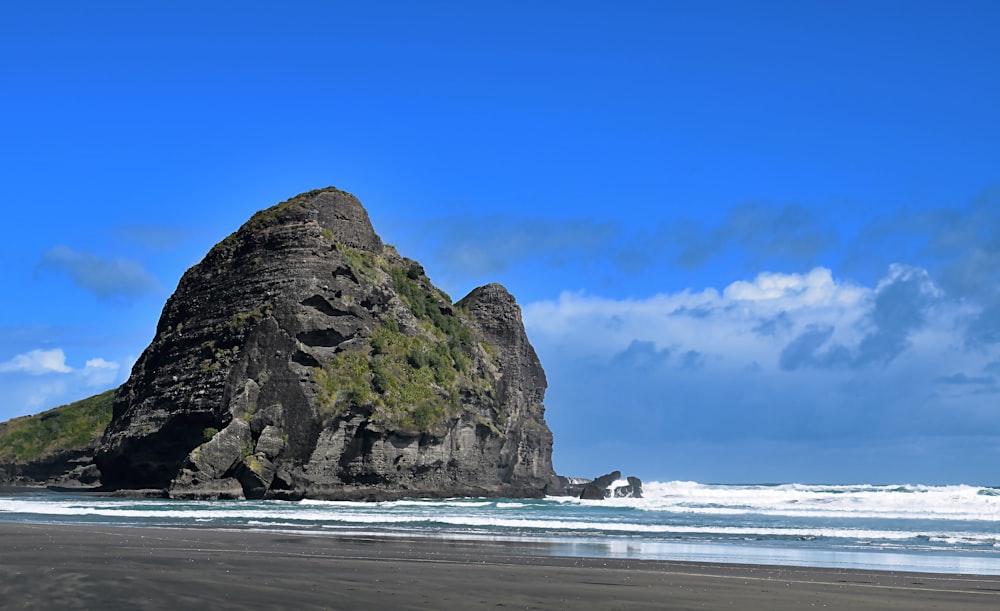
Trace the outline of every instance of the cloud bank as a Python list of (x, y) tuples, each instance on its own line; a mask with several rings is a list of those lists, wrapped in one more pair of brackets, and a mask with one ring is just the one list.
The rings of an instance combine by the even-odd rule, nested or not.
[(834, 439), (898, 444), (912, 437), (1000, 435), (1000, 420), (993, 409), (1000, 397), (1000, 355), (980, 342), (962, 341), (970, 335), (983, 340), (976, 330), (987, 311), (981, 306), (951, 297), (934, 282), (924, 268), (892, 264), (873, 287), (835, 278), (831, 271), (820, 266), (802, 274), (762, 273), (752, 279), (733, 282), (721, 290), (684, 291), (641, 299), (616, 300), (567, 291), (557, 299), (526, 304), (523, 309), (527, 330), (550, 374), (549, 406), (554, 429), (570, 429), (574, 445), (601, 444), (610, 420), (631, 429), (635, 441), (653, 444), (697, 442), (820, 444)]

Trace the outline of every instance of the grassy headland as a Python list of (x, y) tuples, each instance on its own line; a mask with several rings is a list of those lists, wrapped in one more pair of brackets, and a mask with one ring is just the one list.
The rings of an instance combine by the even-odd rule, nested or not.
[(111, 419), (114, 393), (113, 389), (91, 397), (33, 415), (20, 417), (0, 423), (0, 464), (27, 464), (64, 451), (85, 449), (100, 438)]

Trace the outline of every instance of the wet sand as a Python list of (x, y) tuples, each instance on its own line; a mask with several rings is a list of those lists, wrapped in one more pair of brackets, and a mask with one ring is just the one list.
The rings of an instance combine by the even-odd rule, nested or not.
[(544, 545), (499, 542), (330, 536), (215, 530), (41, 525), (0, 523), (0, 608), (174, 609), (318, 608), (341, 609), (715, 609), (774, 610), (825, 607), (835, 609), (1000, 609), (1000, 577), (678, 562), (546, 557)]

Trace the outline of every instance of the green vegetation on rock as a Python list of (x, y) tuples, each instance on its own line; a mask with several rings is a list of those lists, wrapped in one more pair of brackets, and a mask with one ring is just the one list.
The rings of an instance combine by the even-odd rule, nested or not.
[[(405, 301), (415, 316), (430, 323), (453, 346), (461, 347), (464, 351), (472, 342), (472, 335), (469, 329), (454, 312), (449, 298), (444, 292), (433, 288), (420, 266), (414, 261), (407, 260), (407, 266), (392, 266), (389, 271), (400, 297)], [(442, 308), (442, 300), (448, 307), (449, 312)]]
[(63, 451), (84, 449), (100, 438), (111, 419), (114, 390), (109, 390), (98, 395), (34, 415), (21, 417), (0, 423), (0, 463), (25, 463), (40, 459)]
[(377, 269), (381, 268), (384, 269), (388, 267), (386, 261), (381, 257), (367, 251), (356, 249), (339, 243), (335, 245), (347, 265), (355, 272), (359, 275), (368, 279), (373, 280), (377, 278)]
[(316, 371), (316, 380), (319, 391), (319, 407), (323, 415), (340, 415), (351, 405), (361, 406), (370, 404), (373, 399), (370, 383), (371, 375), (367, 355), (357, 352), (342, 352), (325, 364), (323, 368)]
[(429, 432), (461, 411), (460, 389), (476, 389), (489, 395), (488, 383), (483, 380), (475, 382), (469, 377), (473, 351), (477, 344), (469, 328), (448, 296), (434, 287), (416, 262), (406, 259), (390, 265), (386, 259), (368, 252), (338, 244), (337, 248), (347, 265), (358, 275), (374, 280), (381, 278), (392, 280), (396, 293), (420, 323), (419, 330), (404, 333), (395, 319), (385, 318), (363, 345), (340, 352), (314, 372), (319, 410), (325, 421), (342, 415), (354, 407), (370, 410), (372, 423), (394, 429)]
[(261, 306), (249, 312), (238, 312), (229, 318), (225, 325), (226, 329), (232, 333), (243, 333), (253, 326), (259, 324), (263, 319), (272, 314), (273, 306), (270, 302), (266, 302)]
[(369, 339), (369, 351), (344, 351), (329, 361), (316, 373), (320, 407), (325, 416), (339, 416), (353, 406), (371, 408), (373, 422), (388, 427), (427, 433), (460, 412), (459, 388), (478, 388), (468, 377), (469, 358), (466, 351), (472, 335), (462, 326), (469, 339), (465, 341), (439, 333), (422, 333), (410, 336), (403, 333), (395, 320), (389, 319), (379, 326)]

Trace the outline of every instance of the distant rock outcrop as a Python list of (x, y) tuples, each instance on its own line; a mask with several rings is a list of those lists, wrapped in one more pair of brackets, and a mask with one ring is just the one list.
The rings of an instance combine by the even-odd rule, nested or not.
[(551, 464), (552, 435), (544, 419), (545, 374), (525, 334), (518, 305), (508, 291), (496, 283), (478, 288), (456, 304), (431, 284), (422, 267), (381, 242), (358, 199), (345, 192), (330, 188), (302, 194), (257, 214), (186, 273), (165, 306), (153, 340), (115, 396), (112, 419), (95, 458), (105, 487), (116, 489), (161, 489), (176, 498), (271, 498), (386, 499), (407, 496), (537, 496), (562, 490)]
[(591, 480), (560, 477), (565, 495), (574, 496), (584, 500), (603, 500), (607, 498), (642, 498), (642, 483), (639, 478), (632, 476), (627, 477), (627, 485), (614, 485), (622, 479), (621, 471), (614, 471)]
[(617, 498), (642, 498), (643, 493), (641, 480), (638, 477), (630, 476), (627, 479), (628, 484), (626, 485), (613, 488), (613, 496)]

